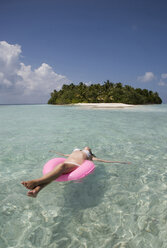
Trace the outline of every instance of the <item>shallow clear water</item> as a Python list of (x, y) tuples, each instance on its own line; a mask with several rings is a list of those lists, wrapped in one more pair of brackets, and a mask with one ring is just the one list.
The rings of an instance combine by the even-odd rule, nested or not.
[[(140, 106), (130, 109), (105, 110), (101, 109), (84, 109), (77, 107), (65, 106), (32, 105), (0, 106), (0, 248), (12, 247), (16, 248), (45, 247), (50, 248), (61, 247), (76, 248), (80, 247), (121, 248), (133, 248), (167, 247), (167, 111), (167, 105)], [(82, 148), (86, 145), (90, 146), (97, 157), (113, 160), (132, 161), (132, 165), (120, 164), (112, 164), (96, 163), (96, 170), (79, 183), (72, 182), (58, 183), (54, 182), (41, 191), (35, 200), (26, 196), (26, 189), (19, 183), (23, 180), (27, 180), (41, 176), (43, 165), (56, 155), (48, 151), (53, 149), (60, 152), (69, 153), (76, 147)]]

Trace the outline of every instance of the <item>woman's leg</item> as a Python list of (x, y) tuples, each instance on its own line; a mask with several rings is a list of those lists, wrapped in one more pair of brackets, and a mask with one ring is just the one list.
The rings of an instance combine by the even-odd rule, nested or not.
[(28, 181), (23, 181), (22, 183), (25, 187), (29, 189), (33, 189), (37, 186), (50, 183), (51, 182), (59, 177), (60, 175), (68, 173), (76, 169), (78, 166), (71, 164), (62, 163), (58, 165), (53, 169), (53, 170), (40, 178), (34, 180)]

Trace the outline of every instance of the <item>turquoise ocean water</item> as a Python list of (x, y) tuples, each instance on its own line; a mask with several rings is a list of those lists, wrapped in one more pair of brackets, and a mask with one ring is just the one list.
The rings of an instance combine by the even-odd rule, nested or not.
[[(42, 247), (51, 248), (59, 247), (64, 248), (92, 248), (96, 247), (105, 248), (167, 248), (167, 105), (138, 106), (132, 109), (119, 109), (115, 110), (107, 109), (83, 109), (78, 107), (68, 106), (26, 105), (0, 105), (0, 248), (23, 248)], [(23, 180), (27, 180), (41, 176), (43, 165), (50, 159), (57, 155), (48, 151), (53, 150), (69, 154), (74, 148), (87, 146), (91, 147), (96, 156), (102, 158), (110, 160), (131, 161), (131, 165), (121, 164), (112, 164), (96, 163), (96, 171), (78, 183), (72, 182), (58, 183), (54, 182), (41, 191), (36, 199), (26, 197), (27, 190), (19, 183)]]

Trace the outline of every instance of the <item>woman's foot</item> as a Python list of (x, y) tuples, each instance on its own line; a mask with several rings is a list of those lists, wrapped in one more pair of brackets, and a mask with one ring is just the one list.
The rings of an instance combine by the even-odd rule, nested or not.
[(27, 196), (35, 198), (36, 196), (37, 198), (37, 195), (41, 189), (41, 186), (38, 186), (36, 187), (32, 190), (27, 193)]
[(20, 183), (23, 185), (28, 189), (34, 189), (37, 185), (37, 181), (36, 180), (33, 180), (29, 181), (24, 181)]

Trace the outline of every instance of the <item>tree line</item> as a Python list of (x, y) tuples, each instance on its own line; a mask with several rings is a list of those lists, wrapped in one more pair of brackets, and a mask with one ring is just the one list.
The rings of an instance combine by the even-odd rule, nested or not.
[(64, 84), (61, 90), (58, 91), (56, 90), (53, 91), (49, 100), (48, 99), (48, 104), (64, 104), (87, 103), (114, 103), (137, 104), (161, 104), (162, 101), (157, 92), (150, 91), (146, 89), (136, 88), (136, 89), (131, 86), (127, 85), (123, 86), (122, 83), (113, 83), (108, 80), (102, 84), (95, 84), (87, 85), (82, 82), (80, 82), (77, 86), (72, 83), (68, 85)]

